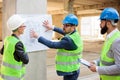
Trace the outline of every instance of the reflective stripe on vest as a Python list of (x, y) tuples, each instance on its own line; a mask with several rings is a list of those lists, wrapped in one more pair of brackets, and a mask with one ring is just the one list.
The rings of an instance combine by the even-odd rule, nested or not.
[(6, 80), (21, 80), (24, 76), (23, 74), (21, 77), (21, 78), (10, 76), (5, 75), (1, 74), (1, 77)]
[(101, 60), (101, 63), (105, 65), (106, 66), (114, 65), (116, 63), (114, 62), (108, 62)]
[(56, 64), (67, 66), (77, 64), (79, 64), (79, 61), (74, 61), (72, 62), (56, 62)]
[(8, 67), (19, 70), (23, 68), (24, 66), (25, 65), (21, 66), (14, 65), (4, 62), (2, 62), (2, 65)]
[(80, 53), (69, 53), (61, 52), (57, 52), (57, 55), (66, 56), (76, 56), (82, 54)]

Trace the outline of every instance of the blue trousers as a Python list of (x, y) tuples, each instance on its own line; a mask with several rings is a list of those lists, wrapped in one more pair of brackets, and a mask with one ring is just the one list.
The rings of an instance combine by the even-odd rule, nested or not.
[(71, 75), (67, 75), (63, 76), (63, 80), (77, 80), (79, 76), (80, 71), (74, 71)]
[(67, 72), (57, 71), (57, 73), (59, 76), (63, 76), (63, 80), (77, 80), (79, 76), (80, 70), (78, 70), (71, 72)]

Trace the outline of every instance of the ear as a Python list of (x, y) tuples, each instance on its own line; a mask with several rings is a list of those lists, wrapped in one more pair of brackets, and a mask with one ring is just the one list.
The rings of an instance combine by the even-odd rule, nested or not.
[(112, 24), (111, 21), (107, 21), (107, 26), (111, 25)]
[(17, 30), (17, 31), (21, 31), (21, 27), (20, 26)]
[(74, 27), (73, 25), (72, 29), (76, 29), (75, 25)]

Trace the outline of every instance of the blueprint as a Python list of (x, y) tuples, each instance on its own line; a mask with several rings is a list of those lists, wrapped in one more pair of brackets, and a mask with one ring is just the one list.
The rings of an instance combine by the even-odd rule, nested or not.
[(28, 52), (36, 51), (45, 50), (49, 48), (44, 45), (40, 43), (39, 43), (37, 39), (33, 38), (30, 37), (30, 31), (33, 30), (36, 32), (38, 32), (36, 33), (40, 36), (46, 37), (44, 38), (51, 40), (52, 38), (52, 32), (53, 34), (52, 30), (50, 31), (45, 32), (46, 29), (43, 25), (42, 27), (43, 21), (48, 20), (51, 25), (52, 25), (52, 19), (51, 15), (46, 15), (48, 14), (44, 15), (21, 15), (22, 17), (26, 19), (26, 24), (25, 22), (26, 28), (24, 31), (24, 35), (23, 33), (20, 37), (21, 42), (22, 41), (26, 48), (27, 53)]

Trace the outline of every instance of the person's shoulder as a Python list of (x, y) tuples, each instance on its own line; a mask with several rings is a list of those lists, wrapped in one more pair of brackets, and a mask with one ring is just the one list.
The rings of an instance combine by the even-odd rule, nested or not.
[(114, 46), (120, 46), (119, 43), (120, 45), (120, 38), (118, 38), (111, 44)]
[(16, 44), (16, 46), (23, 46), (24, 44), (20, 41), (19, 40)]
[(116, 39), (115, 40), (113, 43), (120, 43), (120, 37)]
[(67, 36), (63, 37), (62, 40), (63, 40), (70, 44), (74, 42), (73, 41), (71, 37)]
[(64, 40), (70, 40), (72, 39), (68, 36), (65, 36), (61, 39)]

